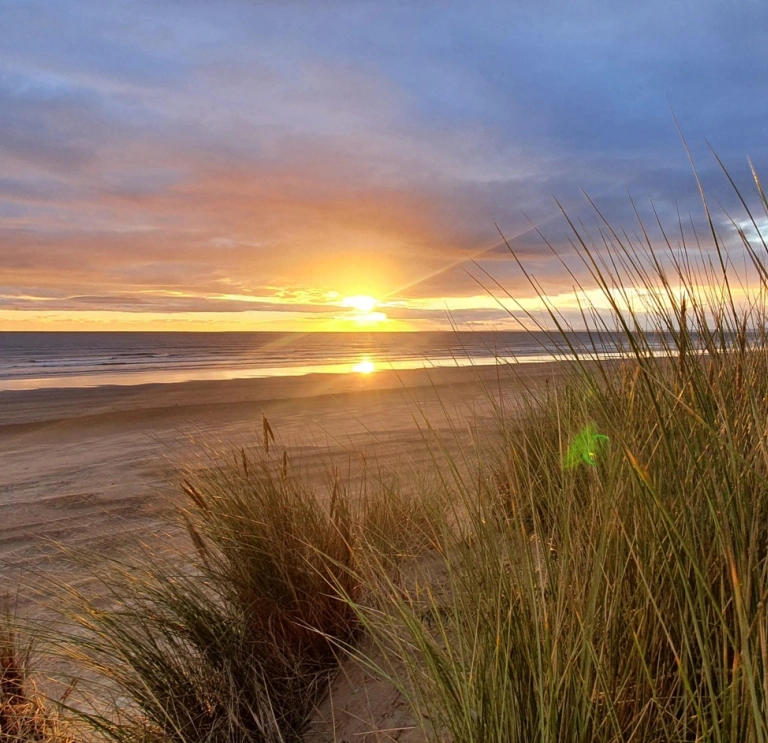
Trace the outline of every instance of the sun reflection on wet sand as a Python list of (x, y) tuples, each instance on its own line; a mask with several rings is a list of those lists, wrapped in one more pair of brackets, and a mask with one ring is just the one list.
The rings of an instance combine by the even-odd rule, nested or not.
[[(231, 367), (225, 364), (210, 368), (168, 369), (158, 368), (142, 371), (116, 371), (96, 373), (58, 374), (11, 379), (0, 378), (0, 392), (41, 389), (110, 386), (128, 386), (199, 381), (211, 381), (277, 377), (292, 377), (313, 374), (342, 374), (357, 373), (366, 375), (377, 371), (375, 363), (367, 358), (353, 365), (351, 361), (323, 364), (286, 365), (262, 367)], [(529, 356), (513, 357), (454, 357), (397, 359), (380, 361), (378, 372), (451, 367), (481, 367), (491, 365), (517, 365), (573, 359), (569, 355), (543, 353)], [(607, 352), (600, 355), (604, 358), (622, 358), (622, 354), (617, 352)]]
[(363, 374), (368, 374), (372, 373), (375, 369), (375, 365), (371, 360), (367, 359), (360, 360), (360, 362), (353, 366), (353, 371)]

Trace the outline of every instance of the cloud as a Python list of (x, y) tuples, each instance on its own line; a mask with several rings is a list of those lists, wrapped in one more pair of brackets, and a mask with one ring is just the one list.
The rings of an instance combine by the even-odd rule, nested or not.
[[(740, 164), (748, 153), (760, 169), (768, 164), (762, 131), (768, 108), (761, 73), (768, 59), (760, 31), (768, 18), (762, 4), (652, 2), (618, 7), (607, 2), (419, 3), (330, 2), (326, 4), (226, 1), (214, 3), (131, 0), (120, 6), (81, 0), (66, 5), (38, 0), (0, 8), (2, 26), (10, 30), (0, 56), (0, 275), (10, 297), (33, 297), (50, 290), (63, 310), (77, 306), (175, 312), (183, 305), (142, 295), (143, 291), (182, 292), (184, 311), (230, 311), (233, 305), (210, 297), (228, 293), (270, 298), (281, 286), (408, 299), (475, 295), (484, 268), (523, 297), (532, 292), (499, 239), (496, 222), (530, 270), (557, 289), (571, 281), (530, 222), (543, 232), (558, 256), (576, 266), (567, 226), (552, 196), (599, 236), (599, 219), (580, 193), (583, 186), (608, 218), (635, 230), (635, 216), (624, 190), (629, 189), (653, 224), (646, 196), (666, 223), (700, 210), (695, 184), (669, 109), (671, 102), (700, 163), (703, 180), (730, 209), (736, 205), (703, 142), (706, 135), (749, 191), (748, 173)], [(298, 302), (301, 311), (322, 311)]]

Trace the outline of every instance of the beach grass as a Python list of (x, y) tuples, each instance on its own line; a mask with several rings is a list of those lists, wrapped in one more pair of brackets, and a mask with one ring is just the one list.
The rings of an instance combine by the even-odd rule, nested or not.
[[(675, 237), (658, 222), (654, 240), (641, 221), (634, 238), (603, 221), (594, 242), (579, 224), (570, 223), (584, 266), (584, 287), (597, 287), (605, 310), (579, 308), (595, 345), (575, 349), (566, 317), (550, 305), (547, 317), (529, 316), (573, 361), (563, 362), (563, 384), (525, 397), (515, 416), (499, 415), (496, 437), (483, 440), (466, 460), (435, 455), (433, 477), (410, 483), (383, 478), (343, 478), (334, 469), (322, 493), (289, 460), (265, 418), (261, 446), (228, 453), (184, 480), (180, 518), (195, 558), (103, 563), (98, 574), (116, 606), (106, 608), (80, 595), (79, 632), (69, 640), (70, 655), (110, 690), (112, 704), (83, 715), (95, 736), (120, 741), (296, 741), (331, 675), (349, 653), (402, 692), (427, 740), (466, 743), (562, 742), (763, 743), (768, 740), (768, 336), (766, 328), (766, 248), (752, 212), (735, 224), (736, 248), (722, 240), (707, 209), (708, 239), (677, 226)], [(618, 338), (621, 354), (606, 360), (600, 338)], [(749, 272), (736, 271), (735, 249), (749, 261)], [(440, 569), (420, 574), (417, 564), (426, 557)], [(768, 205), (756, 178), (762, 209)]]
[(382, 611), (359, 610), (361, 620), (393, 662), (378, 665), (407, 695), (428, 739), (470, 742), (556, 741), (761, 742), (768, 739), (768, 341), (766, 333), (764, 247), (754, 220), (757, 244), (740, 229), (741, 244), (758, 277), (750, 296), (715, 230), (710, 251), (687, 243), (684, 232), (655, 245), (650, 239), (631, 240), (604, 223), (599, 245), (572, 225), (586, 268), (612, 311), (607, 316), (583, 310), (592, 334), (617, 333), (623, 346), (624, 360), (600, 360), (597, 343), (592, 351), (570, 348), (564, 319), (553, 307), (548, 318), (562, 349), (577, 355), (566, 383), (551, 394), (529, 399), (527, 414), (505, 430), (496, 454), (480, 458), (481, 475), (460, 487), (467, 519), (462, 540), (444, 554), (449, 589), (438, 594), (425, 583), (406, 593), (383, 581)]
[[(309, 715), (348, 646), (353, 647), (360, 630), (354, 602), (364, 599), (368, 588), (359, 582), (358, 562), (364, 550), (373, 551), (391, 566), (430, 547), (429, 530), (445, 520), (438, 491), (428, 487), (406, 496), (392, 481), (367, 472), (345, 478), (332, 466), (326, 487), (311, 483), (274, 442), (274, 433), (265, 417), (263, 445), (206, 455), (206, 464), (187, 474), (180, 485), (186, 500), (176, 515), (187, 536), (179, 553), (91, 560), (81, 555), (72, 556), (100, 582), (96, 600), (69, 587), (67, 601), (69, 621), (77, 630), (52, 643), (91, 680), (89, 692), (103, 703), (89, 710), (77, 709), (77, 716), (97, 738), (121, 741), (298, 741)], [(113, 605), (103, 609), (105, 595)]]
[(71, 730), (62, 720), (55, 706), (49, 703), (36, 687), (32, 665), (33, 643), (25, 638), (8, 600), (0, 618), (0, 742), (9, 743), (16, 741), (27, 741), (31, 743), (73, 743), (74, 739)]

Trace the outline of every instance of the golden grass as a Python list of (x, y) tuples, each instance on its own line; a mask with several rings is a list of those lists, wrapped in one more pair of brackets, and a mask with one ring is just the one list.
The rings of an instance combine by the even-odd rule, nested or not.
[(7, 609), (0, 620), (0, 742), (5, 743), (19, 742), (34, 743), (74, 743), (74, 738), (57, 714), (38, 692), (30, 671), (31, 645), (22, 642), (11, 611)]

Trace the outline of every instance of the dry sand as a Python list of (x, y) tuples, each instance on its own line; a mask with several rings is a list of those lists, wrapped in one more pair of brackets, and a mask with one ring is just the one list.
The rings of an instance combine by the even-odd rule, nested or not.
[[(380, 372), (370, 375), (309, 375), (304, 377), (98, 388), (0, 392), (0, 580), (9, 594), (18, 593), (21, 614), (46, 616), (31, 594), (47, 584), (42, 577), (53, 574), (87, 590), (87, 580), (64, 569), (59, 545), (106, 554), (144, 542), (155, 546), (174, 539), (166, 519), (176, 497), (179, 468), (198, 458), (207, 445), (220, 449), (257, 443), (261, 439), (263, 412), (292, 458), (320, 483), (335, 463), (340, 469), (362, 453), (386, 471), (425, 466), (430, 456), (424, 438), (426, 423), (458, 449), (471, 447), (473, 435), (494, 429), (492, 398), (512, 410), (529, 389), (541, 387), (560, 372), (554, 364), (538, 364), (500, 370), (489, 367)], [(337, 696), (340, 709), (315, 727), (316, 740), (367, 739), (359, 734), (376, 727), (403, 728), (402, 701), (388, 703), (392, 690), (358, 678), (363, 670), (348, 669), (353, 687), (374, 684), (365, 695), (365, 710), (356, 706), (356, 693), (342, 677)], [(392, 731), (393, 736), (368, 736), (368, 740), (414, 739), (415, 731)]]

